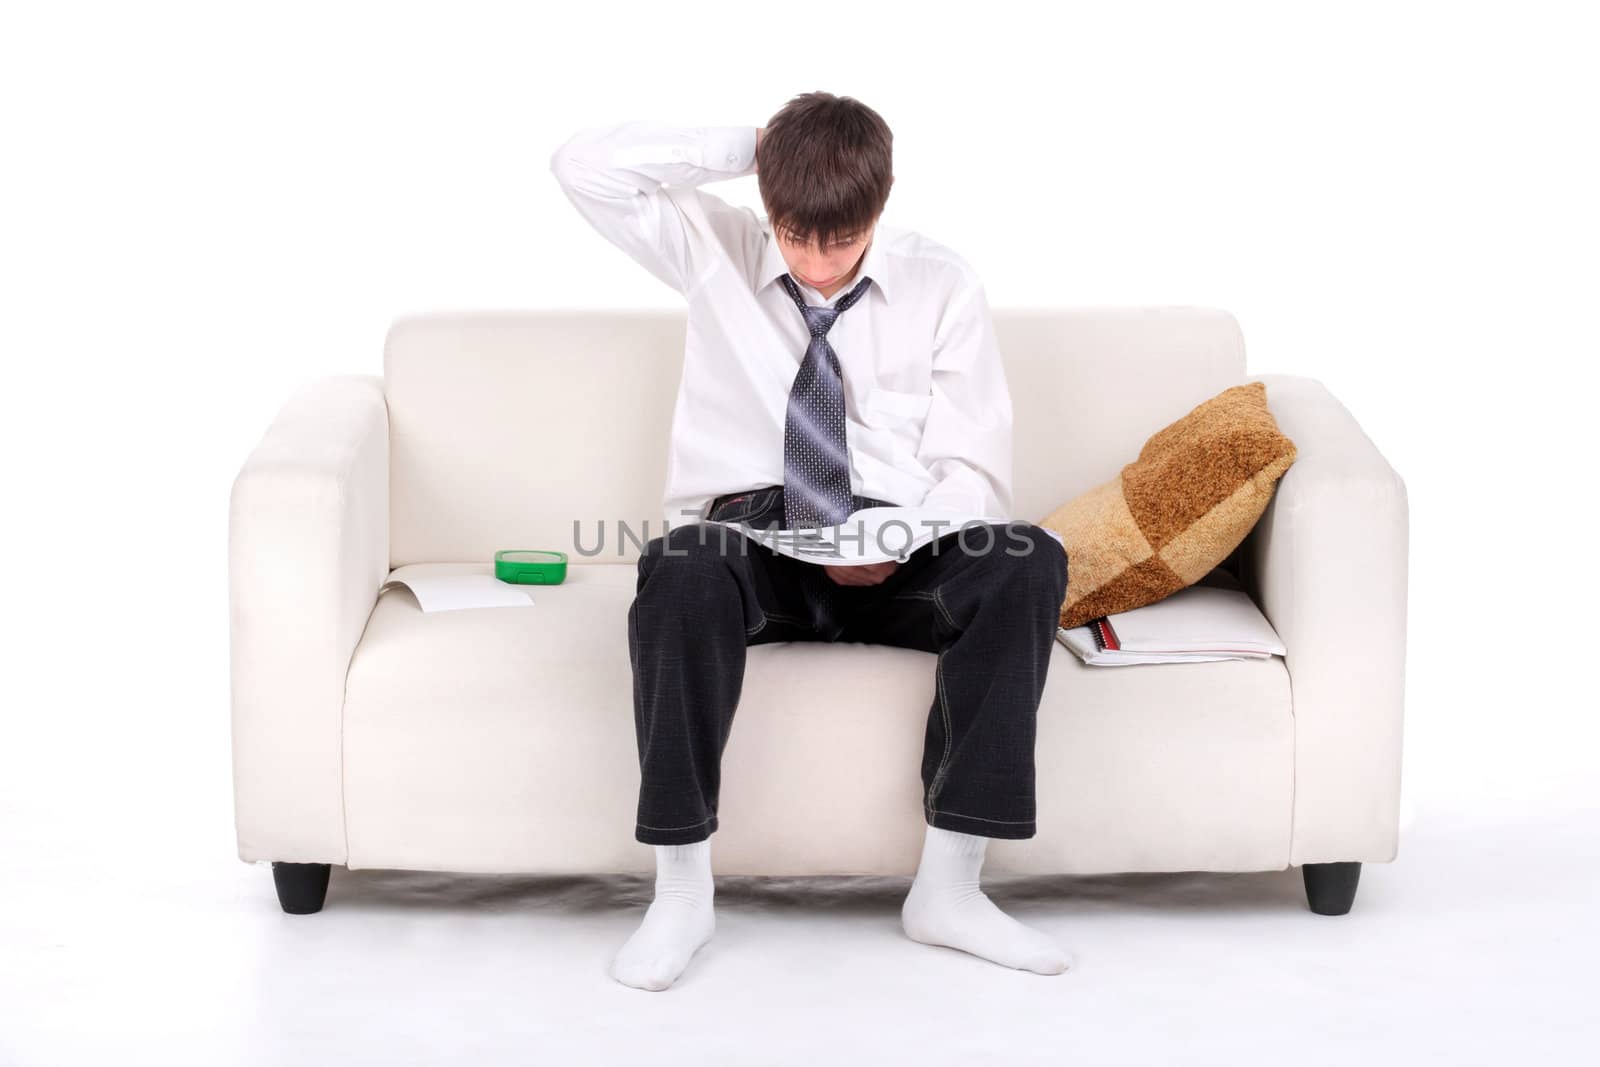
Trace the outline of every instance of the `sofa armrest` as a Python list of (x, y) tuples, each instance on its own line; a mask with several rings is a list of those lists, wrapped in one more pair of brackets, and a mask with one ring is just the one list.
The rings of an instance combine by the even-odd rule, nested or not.
[(229, 566), (232, 744), (237, 845), (241, 860), (344, 863), (346, 854), (342, 767), (342, 711), (347, 668), (389, 569), (389, 487), (388, 420), (382, 377), (342, 374), (313, 381), (292, 394), (247, 459), (232, 485), (229, 518)]
[(1293, 699), (1295, 758), (1291, 864), (1393, 860), (1398, 849), (1406, 632), (1409, 522), (1406, 486), (1349, 412), (1320, 381), (1302, 376), (1266, 374), (1249, 376), (1266, 384), (1268, 405), (1280, 428), (1296, 445), (1297, 459), (1279, 482), (1268, 507), (1240, 549), (1240, 580), (1283, 639)]

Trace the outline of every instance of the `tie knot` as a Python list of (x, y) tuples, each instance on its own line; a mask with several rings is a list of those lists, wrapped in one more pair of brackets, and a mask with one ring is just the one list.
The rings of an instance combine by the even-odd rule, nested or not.
[(834, 323), (839, 313), (835, 308), (806, 306), (803, 310), (810, 332), (815, 337), (824, 337)]
[(834, 323), (839, 314), (848, 309), (864, 295), (871, 280), (869, 276), (862, 276), (853, 288), (836, 302), (832, 307), (807, 305), (802, 294), (790, 276), (786, 273), (779, 277), (791, 297), (802, 312), (811, 335), (815, 338), (822, 339)]

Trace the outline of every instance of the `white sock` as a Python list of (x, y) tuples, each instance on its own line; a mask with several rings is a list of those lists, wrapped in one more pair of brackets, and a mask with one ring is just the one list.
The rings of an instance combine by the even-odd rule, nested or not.
[(621, 983), (641, 989), (662, 990), (670, 986), (686, 968), (693, 954), (710, 939), (714, 931), (713, 895), (714, 889), (710, 859), (710, 838), (684, 845), (654, 845), (657, 863), (654, 899), (647, 909), (640, 926), (615, 955), (610, 974)]
[(1069, 968), (1073, 958), (1046, 934), (1026, 926), (1001, 911), (979, 888), (979, 874), (989, 839), (928, 825), (919, 867), (902, 908), (902, 927), (914, 941), (956, 948), (1009, 967), (1053, 975)]

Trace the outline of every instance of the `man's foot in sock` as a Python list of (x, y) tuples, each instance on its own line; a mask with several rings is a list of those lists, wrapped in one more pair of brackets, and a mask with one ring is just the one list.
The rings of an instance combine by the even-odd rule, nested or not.
[(686, 845), (656, 845), (657, 869), (654, 897), (639, 927), (615, 955), (611, 967), (611, 976), (627, 986), (654, 991), (668, 988), (685, 971), (693, 954), (711, 938), (715, 927), (713, 904), (714, 886), (710, 868), (709, 839)]
[(902, 925), (907, 935), (918, 942), (955, 948), (1009, 967), (1045, 974), (1060, 974), (1072, 965), (1071, 955), (1046, 934), (1026, 926), (1000, 910), (979, 888), (979, 872), (988, 839), (929, 826), (919, 869), (901, 910)]

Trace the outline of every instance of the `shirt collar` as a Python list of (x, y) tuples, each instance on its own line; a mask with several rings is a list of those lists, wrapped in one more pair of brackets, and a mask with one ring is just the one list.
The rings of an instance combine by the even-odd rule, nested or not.
[[(865, 253), (859, 270), (851, 285), (857, 284), (863, 276), (871, 278), (873, 286), (879, 290), (885, 301), (890, 301), (890, 291), (895, 284), (888, 271), (888, 257), (884, 250), (889, 235), (881, 218), (874, 228), (874, 235)], [(761, 221), (764, 234), (764, 242), (755, 292), (760, 293), (768, 284), (775, 284), (780, 276), (789, 271), (779, 249), (768, 218), (762, 217)]]

